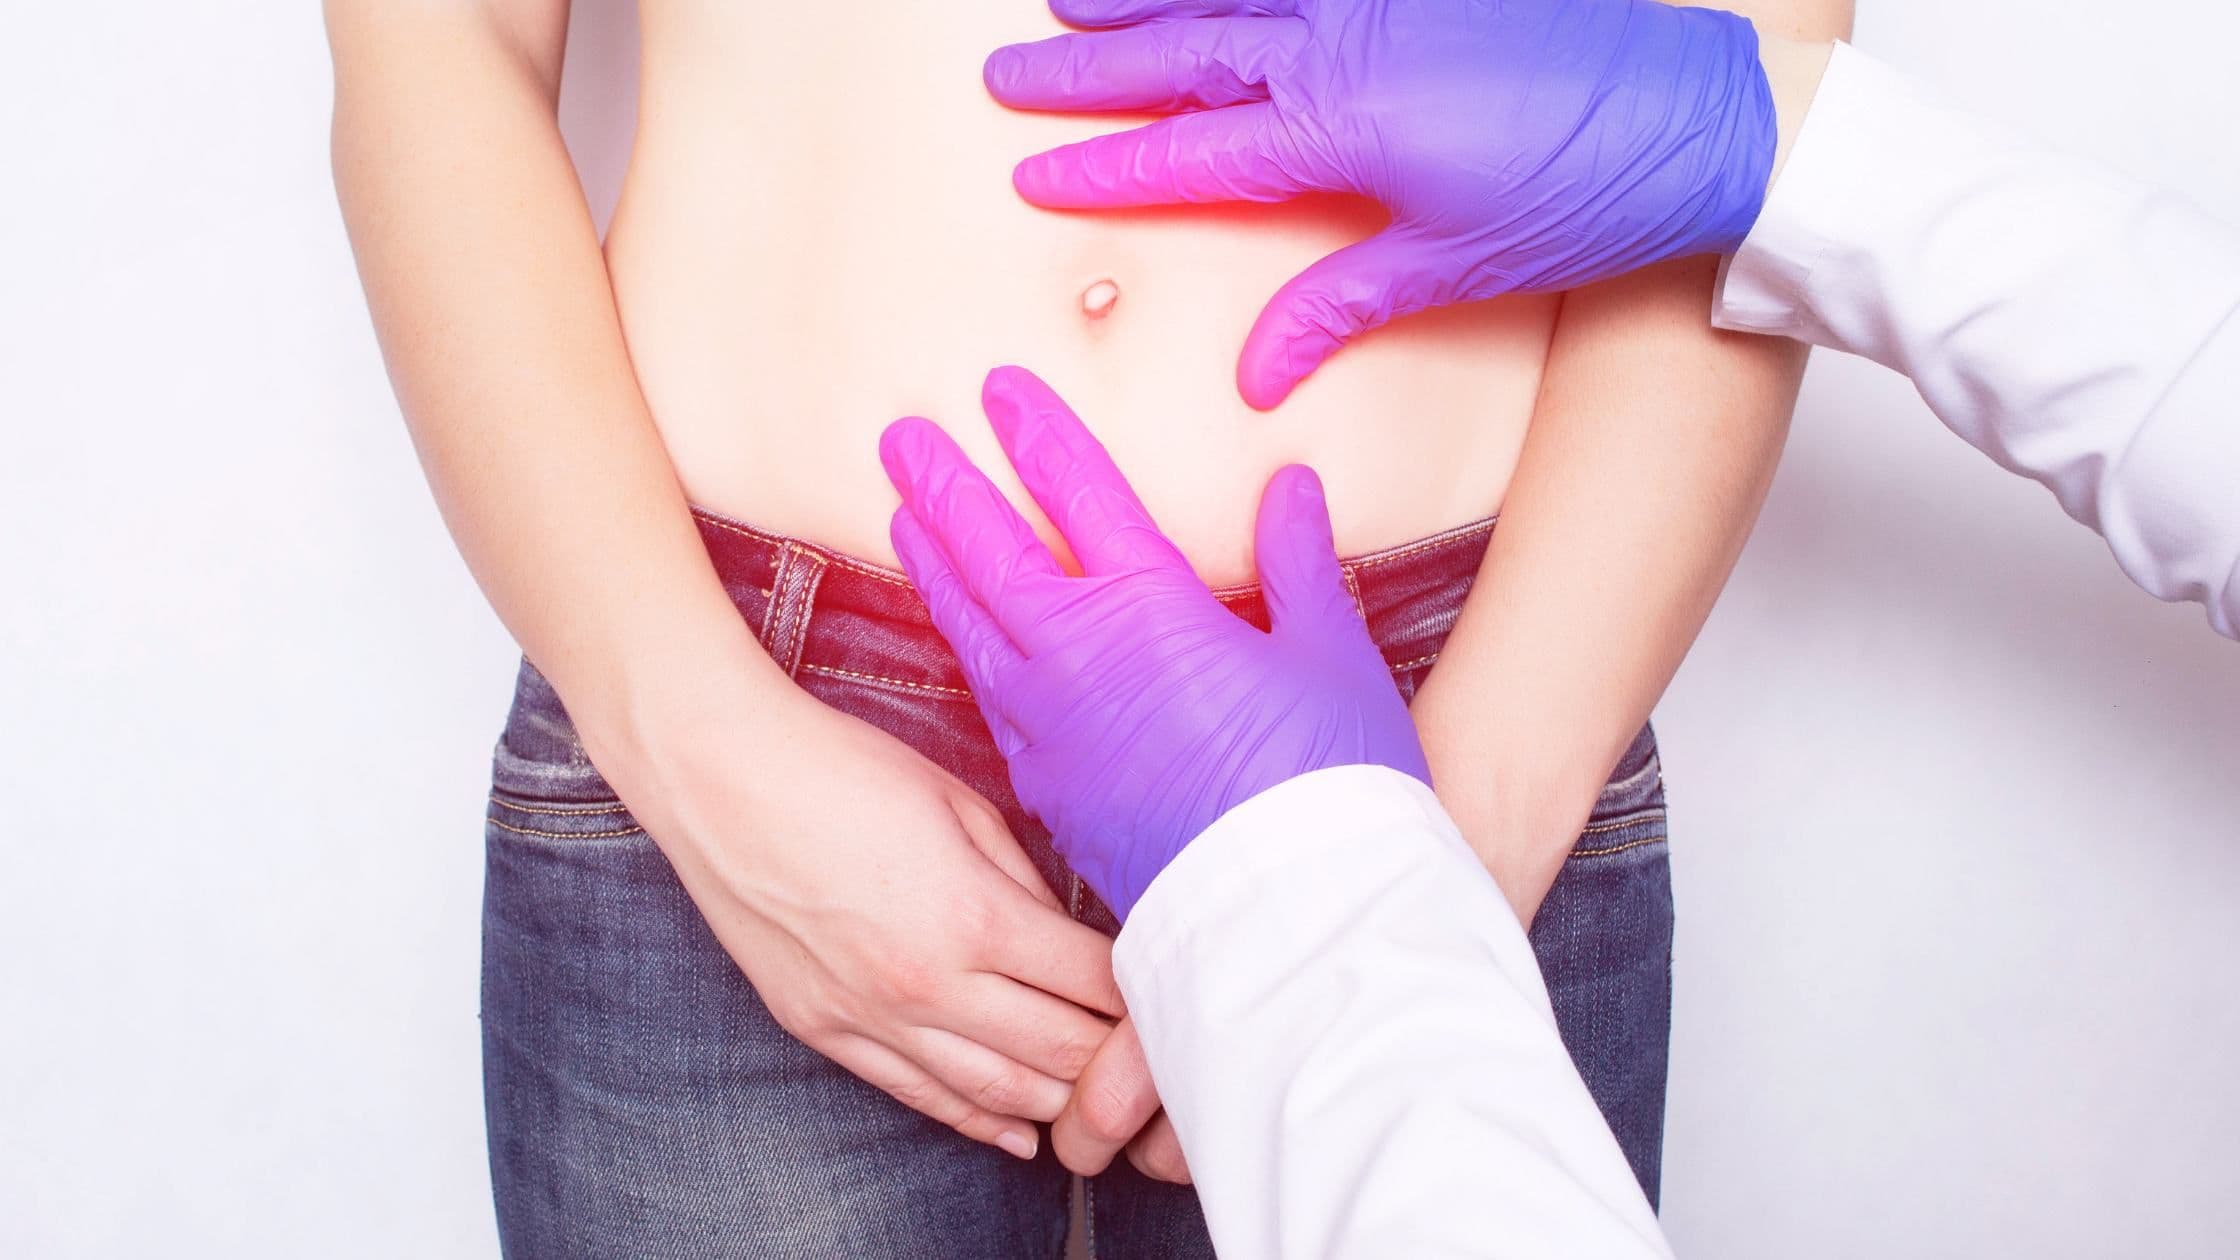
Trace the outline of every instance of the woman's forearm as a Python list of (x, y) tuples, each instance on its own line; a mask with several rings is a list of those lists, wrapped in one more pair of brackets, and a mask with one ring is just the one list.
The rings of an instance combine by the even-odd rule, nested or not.
[[(1708, 320), (1715, 259), (1684, 259), (1566, 295), (1555, 331), (1533, 425), (1474, 591), (1415, 707), (1441, 797), (1527, 922), (1558, 873), (1612, 767), (1644, 722), (1697, 634), (1755, 521), (1786, 434), (1806, 351), (1792, 343), (1716, 333)], [(1752, 20), (1763, 37), (1823, 43), (1850, 34), (1853, 0), (1708, 0)]]
[(1036, 1122), (1054, 1121), (1117, 1011), (1106, 938), (1067, 917), (994, 807), (903, 742), (797, 689), (756, 642), (722, 588), (634, 378), (594, 228), (553, 118), (565, 4), (555, 0), (329, 0), (337, 72), (335, 156), (339, 189), (391, 374), (446, 520), (494, 607), (559, 693), (593, 760), (653, 840), (776, 1026), (930, 1118), (1028, 1158), (1036, 1151)]
[(721, 590), (633, 374), (593, 222), (558, 130), (554, 109), (567, 5), (541, 0), (439, 6), (332, 0), (326, 9), (337, 74), (333, 142), (337, 188), (393, 383), (446, 522), (491, 604), (534, 662), (551, 678), (588, 741), (620, 763), (650, 755), (657, 735), (781, 681)]
[(1756, 518), (1785, 437), (1805, 354), (1793, 343), (1716, 332), (1706, 318), (1715, 259), (1680, 261), (1569, 294), (1560, 315), (1531, 432), (1471, 596), (1415, 706), (1439, 795), (1527, 922), (1561, 868), (1610, 771), (1648, 716), (1702, 625)]

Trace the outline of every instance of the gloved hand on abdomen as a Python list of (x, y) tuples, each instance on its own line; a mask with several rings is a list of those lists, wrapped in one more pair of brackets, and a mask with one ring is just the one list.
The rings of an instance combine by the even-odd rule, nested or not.
[(1353, 335), (1419, 309), (1511, 293), (1568, 289), (1668, 258), (1736, 250), (1759, 214), (1776, 154), (1776, 116), (1754, 26), (1732, 13), (1639, 0), (1050, 0), (1061, 20), (1099, 29), (996, 50), (983, 72), (989, 91), (1011, 107), (1060, 111), (1157, 111), (1177, 116), (1028, 158), (1014, 174), (1025, 198), (1046, 208), (1095, 209), (1191, 202), (1284, 200), (1305, 192), (1351, 193), (1379, 200), (1394, 217), (1383, 233), (1324, 258), (1279, 291), (1250, 331), (1237, 369), (1240, 392), (1253, 407), (1271, 408)]
[(904, 500), (891, 525), (896, 551), (959, 659), (1025, 807), (1049, 826), (1058, 852), (1122, 918), (1174, 855), (1230, 808), (1292, 777), (1334, 765), (1381, 764), (1430, 782), (1411, 716), (1343, 581), (1319, 479), (1304, 465), (1281, 469), (1266, 488), (1257, 520), (1255, 555), (1273, 630), (1263, 633), (1220, 604), (1154, 523), (1100, 444), (1047, 385), (1021, 368), (999, 368), (987, 378), (982, 402), (1008, 457), (1085, 570), (1070, 577), (1010, 503), (940, 428), (921, 418), (896, 421), (881, 438), (881, 459)]

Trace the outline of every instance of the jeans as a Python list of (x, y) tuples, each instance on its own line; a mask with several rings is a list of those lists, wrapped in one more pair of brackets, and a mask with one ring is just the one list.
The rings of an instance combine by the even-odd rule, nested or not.
[[(863, 1083), (781, 1029), (708, 929), (659, 851), (592, 767), (551, 685), (526, 661), (496, 758), (487, 822), (482, 1013), (489, 1150), (504, 1254), (538, 1260), (743, 1257), (1061, 1257), (1075, 1180), (1044, 1149), (1029, 1163), (963, 1138)], [(1022, 812), (953, 657), (902, 574), (706, 513), (695, 516), (727, 591), (781, 668), (817, 698), (896, 735), (998, 805), (1046, 879), (1081, 919), (1112, 933), (1117, 923), (1051, 850), (1047, 832)], [(1672, 918), (1663, 790), (1653, 735), (1645, 728), (1622, 759), (1530, 932), (1567, 1046), (1653, 1201), (1659, 1170), (1667, 1059)], [(1428, 674), (1468, 592), (1493, 525), (1484, 522), (1347, 562), (1344, 572), (1403, 693), (1411, 697)], [(1211, 1256), (1194, 1192), (1145, 1178), (1123, 1160), (1081, 1185), (1094, 1254), (1107, 1258)], [(1219, 592), (1238, 614), (1266, 626), (1256, 587)], [(1487, 696), (1486, 721), (1500, 721), (1500, 697)]]

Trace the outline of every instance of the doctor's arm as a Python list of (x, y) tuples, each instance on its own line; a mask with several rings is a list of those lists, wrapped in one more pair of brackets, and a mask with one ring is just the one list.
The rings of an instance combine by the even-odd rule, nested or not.
[(1670, 1255), (1656, 1220), (1562, 1044), (1529, 941), (1503, 897), (1428, 788), (1382, 767), (1350, 766), (1308, 773), (1234, 807), (1181, 853), (1140, 901), (1115, 949), (1115, 968), (1223, 1256), (1649, 1257)]
[[(2240, 235), (2177, 196), (2077, 159), (1938, 102), (1924, 88), (1840, 44), (1805, 111), (1784, 112), (1783, 131), (1797, 133), (1758, 219), (1724, 276), (1713, 318), (1722, 327), (1784, 335), (1862, 355), (1908, 375), (1943, 422), (2003, 466), (2046, 484), (2069, 515), (2104, 535), (2122, 570), (2158, 598), (2203, 602), (2219, 634), (2240, 635)], [(1785, 70), (1768, 59), (1778, 96)]]

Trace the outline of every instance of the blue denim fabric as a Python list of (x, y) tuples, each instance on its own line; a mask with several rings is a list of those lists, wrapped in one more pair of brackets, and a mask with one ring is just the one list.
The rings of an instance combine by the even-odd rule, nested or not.
[[(495, 764), (487, 825), (483, 997), (486, 1103), (492, 1169), (504, 1254), (528, 1260), (749, 1257), (1060, 1257), (1074, 1182), (1047, 1151), (1029, 1163), (967, 1140), (891, 1100), (783, 1032), (708, 930), (662, 856), (590, 764), (551, 686), (525, 661)], [(1021, 812), (956, 665), (901, 574), (701, 512), (699, 527), (731, 596), (772, 655), (807, 691), (902, 738), (993, 801), (1075, 915), (1110, 933), (1115, 921), (1050, 850), (1047, 833)], [(1645, 728), (1622, 760), (1530, 932), (1569, 1049), (1653, 1200), (1659, 1171), (1668, 1034), (1672, 916), (1662, 786), (1653, 736)], [(1467, 593), (1490, 534), (1490, 521), (1349, 562), (1345, 572), (1405, 695), (1428, 675)], [(1084, 1184), (1092, 1247), (1107, 1260), (1212, 1255), (1193, 1192), (1145, 1179), (1124, 1162)], [(1245, 586), (1221, 593), (1241, 616), (1266, 624), (1257, 590)], [(1499, 697), (1487, 697), (1487, 721), (1499, 720)]]

